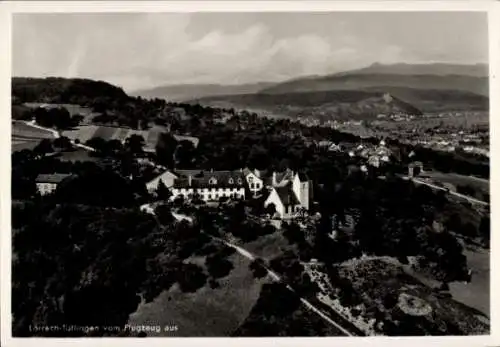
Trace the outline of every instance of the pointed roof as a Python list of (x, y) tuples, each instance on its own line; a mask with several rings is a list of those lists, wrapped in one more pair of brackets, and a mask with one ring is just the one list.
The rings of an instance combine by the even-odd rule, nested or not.
[(243, 173), (246, 177), (247, 176), (250, 174), (255, 174), (254, 172), (247, 167), (243, 169)]
[(299, 179), (301, 182), (305, 182), (309, 181), (309, 178), (306, 173), (302, 172), (300, 172), (298, 173)]
[(280, 187), (276, 187), (274, 188), (276, 191), (278, 195), (284, 206), (297, 205), (301, 204), (295, 193), (292, 189), (291, 185), (287, 185), (287, 186)]
[(287, 168), (284, 172), (276, 172), (276, 182), (279, 183), (286, 180), (292, 180), (293, 178), (293, 174), (294, 174), (292, 170)]

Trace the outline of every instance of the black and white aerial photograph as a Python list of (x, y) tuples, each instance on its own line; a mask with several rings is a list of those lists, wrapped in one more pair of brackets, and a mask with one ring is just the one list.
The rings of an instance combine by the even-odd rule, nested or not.
[(490, 208), (489, 45), (487, 12), (371, 11), (286, 12), (285, 8), (276, 12), (143, 12), (13, 13), (11, 27), (11, 264), (10, 305), (12, 337), (64, 338), (233, 337), (490, 336)]

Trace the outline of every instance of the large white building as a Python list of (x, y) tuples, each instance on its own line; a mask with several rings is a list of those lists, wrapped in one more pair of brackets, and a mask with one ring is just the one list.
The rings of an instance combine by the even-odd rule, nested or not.
[(309, 210), (312, 199), (312, 185), (306, 175), (288, 169), (282, 172), (253, 170), (246, 168), (241, 170), (229, 171), (179, 170), (166, 172), (147, 183), (148, 192), (155, 193), (161, 181), (172, 193), (171, 199), (181, 196), (188, 198), (198, 196), (205, 201), (218, 201), (222, 197), (242, 199), (249, 198), (259, 198), (265, 195), (264, 208), (273, 204), (277, 213), (283, 218), (288, 218), (293, 216), (301, 210)]
[(168, 188), (172, 194), (171, 199), (181, 196), (188, 198), (199, 197), (205, 201), (219, 201), (220, 198), (225, 197), (230, 198), (245, 199), (246, 193), (246, 181), (242, 170), (234, 171), (178, 170), (174, 172), (168, 171), (157, 177), (147, 184), (148, 191), (153, 192), (158, 188), (160, 181)]
[(305, 174), (292, 171), (289, 169), (283, 172), (271, 172), (269, 185), (270, 191), (269, 195), (265, 201), (263, 206), (267, 207), (272, 204), (281, 218), (289, 218), (294, 216), (301, 210), (309, 210), (312, 197), (312, 185), (308, 178)]

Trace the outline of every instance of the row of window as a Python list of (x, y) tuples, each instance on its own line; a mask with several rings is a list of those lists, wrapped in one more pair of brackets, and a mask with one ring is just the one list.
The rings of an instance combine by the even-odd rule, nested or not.
[[(217, 179), (215, 177), (211, 177), (209, 180), (209, 182), (212, 186), (213, 185), (217, 184)], [(228, 183), (229, 184), (234, 184), (234, 182), (235, 182), (233, 178), (229, 178)], [(241, 185), (243, 182), (241, 178), (238, 178), (237, 181), (237, 183)]]
[(40, 193), (44, 194), (45, 193), (49, 193), (55, 190), (57, 186), (56, 184), (50, 183), (37, 183), (37, 187), (40, 192)]
[[(244, 190), (241, 188), (214, 188), (208, 189), (210, 188), (205, 188), (203, 189), (197, 189), (196, 192), (201, 195), (210, 193), (214, 194), (233, 193), (241, 192)], [(177, 192), (181, 194), (192, 194), (194, 193), (194, 189), (190, 188), (182, 188), (178, 189), (174, 189), (173, 191), (174, 195)]]
[[(215, 193), (217, 194), (201, 194), (199, 195), (202, 200), (209, 201), (219, 200), (221, 197), (234, 198), (240, 198), (244, 199), (244, 193), (223, 193), (219, 194)], [(179, 193), (174, 192), (174, 197), (180, 196), (184, 196), (185, 198), (185, 194)], [(194, 194), (189, 194), (187, 195), (188, 199), (193, 197), (192, 195)]]
[(250, 185), (249, 185), (251, 190), (258, 190), (262, 188), (262, 185), (259, 183), (250, 183)]

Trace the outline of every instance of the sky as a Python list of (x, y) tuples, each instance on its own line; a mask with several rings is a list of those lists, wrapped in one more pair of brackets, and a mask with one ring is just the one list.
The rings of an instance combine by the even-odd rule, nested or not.
[(364, 67), (374, 63), (422, 63), (441, 62), (471, 64), (488, 62), (487, 18), (485, 13), (461, 12), (373, 12), (268, 13), (17, 13), (13, 18), (12, 64), (14, 76), (42, 77), (46, 76), (79, 77), (104, 80), (118, 85), (129, 91), (162, 85), (207, 83), (236, 84), (266, 81), (279, 81), (306, 75), (320, 75)]

